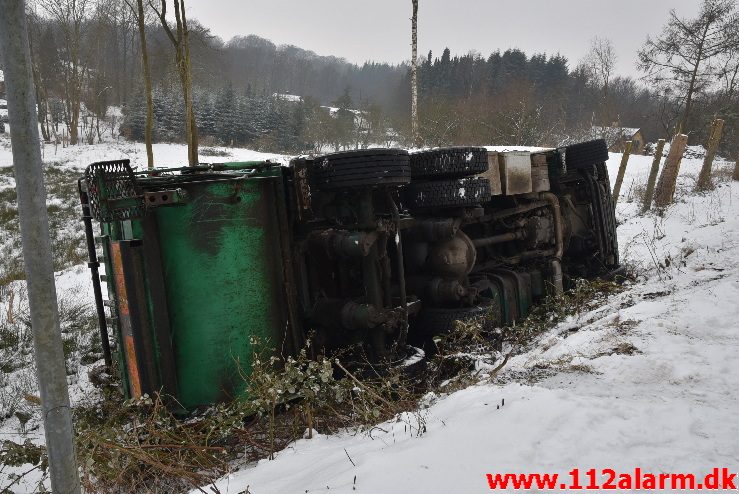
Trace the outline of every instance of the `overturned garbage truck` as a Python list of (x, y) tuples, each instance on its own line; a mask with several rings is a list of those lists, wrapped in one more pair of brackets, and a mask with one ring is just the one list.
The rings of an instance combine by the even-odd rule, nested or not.
[[(349, 348), (373, 364), (402, 358), (408, 347), (430, 349), (433, 336), (449, 331), (454, 322), (482, 315), (492, 327), (511, 326), (545, 296), (561, 292), (572, 279), (613, 274), (619, 267), (614, 210), (606, 167), (608, 156), (605, 141), (597, 140), (556, 149), (529, 151), (492, 151), (486, 148), (458, 147), (410, 153), (400, 149), (369, 149), (293, 159), (288, 166), (265, 162), (221, 163), (176, 169), (132, 170), (127, 160), (91, 164), (79, 182), (104, 351), (110, 360), (108, 327), (112, 329), (113, 355), (120, 369), (125, 394), (130, 397), (161, 391), (188, 410), (243, 395), (257, 341), (284, 355), (297, 353), (310, 337), (312, 350), (327, 353)], [(93, 233), (93, 219), (99, 223), (99, 231)]]

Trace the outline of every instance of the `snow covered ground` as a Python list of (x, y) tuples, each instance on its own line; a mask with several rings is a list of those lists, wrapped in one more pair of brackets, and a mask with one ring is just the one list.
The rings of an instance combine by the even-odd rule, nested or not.
[[(639, 281), (598, 309), (574, 317), (545, 333), (532, 351), (512, 358), (495, 383), (481, 377), (480, 384), (447, 396), (434, 398), (420, 416), (411, 414), (377, 426), (368, 434), (348, 433), (299, 441), (277, 455), (276, 459), (249, 466), (221, 480), (216, 486), (221, 493), (280, 494), (328, 492), (335, 493), (470, 493), (491, 491), (485, 474), (538, 472), (565, 475), (574, 468), (612, 468), (619, 472), (633, 472), (636, 466), (649, 473), (694, 473), (700, 478), (717, 466), (739, 471), (739, 352), (739, 183), (725, 183), (709, 194), (698, 196), (690, 194), (701, 161), (687, 158), (682, 165), (678, 203), (663, 217), (638, 215), (638, 204), (628, 200), (636, 186), (645, 182), (652, 158), (634, 155), (630, 162), (618, 208), (620, 248), (626, 261), (635, 265), (640, 275)], [(621, 154), (612, 154), (608, 165), (614, 181)], [(718, 162), (718, 168), (734, 165)]]
[[(611, 297), (607, 305), (573, 317), (543, 335), (531, 351), (513, 358), (494, 381), (481, 374), (479, 384), (446, 396), (430, 396), (426, 408), (379, 425), (367, 433), (347, 433), (298, 441), (271, 460), (245, 466), (217, 483), (218, 492), (234, 494), (351, 493), (469, 493), (490, 491), (485, 473), (514, 472), (566, 473), (575, 468), (613, 468), (618, 471), (683, 472), (703, 475), (716, 466), (739, 470), (739, 397), (739, 207), (739, 183), (724, 182), (705, 196), (691, 193), (701, 160), (683, 160), (677, 202), (664, 217), (638, 214), (639, 204), (632, 201), (647, 177), (652, 157), (632, 156), (617, 209), (621, 258), (635, 266), (640, 279), (623, 292)], [(46, 145), (45, 160), (81, 169), (92, 161), (129, 157), (136, 166), (146, 166), (144, 146), (123, 141), (64, 149)], [(88, 271), (78, 265), (56, 275), (60, 296), (92, 300)], [(41, 422), (35, 417), (23, 428), (16, 416), (0, 421), (0, 439), (43, 441)], [(155, 144), (157, 166), (178, 166), (186, 164), (186, 148), (181, 145)], [(98, 398), (86, 375), (87, 367), (81, 366), (70, 378), (73, 403)], [(282, 157), (228, 147), (229, 156), (203, 156), (203, 161), (278, 159)], [(11, 488), (11, 492), (33, 492), (38, 477), (31, 476)], [(0, 136), (0, 168), (12, 164), (7, 140)], [(0, 489), (9, 483), (8, 474), (24, 471), (0, 467)], [(612, 154), (608, 165), (613, 183), (621, 155)], [(718, 161), (715, 168), (734, 166)], [(0, 313), (5, 313), (8, 304), (2, 303)]]
[[(133, 167), (141, 169), (146, 168), (147, 159), (144, 143), (110, 139), (102, 144), (89, 145), (83, 144), (64, 148), (60, 145), (42, 144), (43, 159), (45, 163), (56, 163), (81, 169), (94, 162), (111, 160), (129, 159)], [(201, 147), (199, 149), (201, 163), (215, 163), (227, 161), (246, 161), (269, 160), (285, 164), (288, 158), (283, 155), (260, 152), (241, 148), (219, 147)], [(154, 158), (156, 167), (176, 167), (187, 166), (187, 147), (181, 144), (158, 143), (153, 145)], [(10, 145), (9, 133), (0, 136), (0, 167), (12, 166), (12, 155)]]

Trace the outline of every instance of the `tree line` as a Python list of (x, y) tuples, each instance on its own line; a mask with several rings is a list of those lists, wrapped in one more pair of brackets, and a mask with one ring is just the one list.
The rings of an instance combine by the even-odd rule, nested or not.
[(416, 69), (418, 129), (414, 132), (410, 116), (412, 103), (411, 64), (366, 63), (359, 65), (292, 46), (280, 46), (253, 35), (223, 41), (194, 19), (186, 19), (184, 0), (164, 1), (38, 0), (29, 15), (34, 76), (43, 138), (53, 141), (64, 128), (72, 141), (100, 139), (110, 106), (122, 108), (124, 121), (120, 132), (132, 139), (145, 139), (147, 92), (141, 55), (144, 42), (148, 58), (154, 141), (189, 142), (188, 126), (205, 143), (248, 146), (271, 151), (292, 153), (393, 143), (404, 145), (511, 144), (554, 146), (590, 137), (592, 126), (641, 127), (648, 140), (671, 137), (677, 130), (690, 133), (693, 144), (706, 140), (710, 122), (717, 114), (726, 121), (722, 152), (735, 154), (739, 149), (735, 135), (738, 105), (739, 48), (735, 0), (704, 0), (698, 16), (686, 20), (671, 12), (661, 33), (648, 39), (636, 57), (645, 79), (641, 81), (613, 74), (615, 54), (611, 41), (595, 38), (583, 60), (572, 61), (559, 54), (528, 54), (516, 49), (456, 55), (446, 49), (419, 57)]

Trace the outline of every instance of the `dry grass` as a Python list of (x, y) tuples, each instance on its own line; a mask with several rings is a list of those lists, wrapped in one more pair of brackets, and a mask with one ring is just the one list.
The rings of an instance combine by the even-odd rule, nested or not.
[[(108, 400), (92, 406), (75, 409), (78, 458), (83, 474), (83, 483), (88, 491), (103, 493), (148, 492), (180, 492), (210, 483), (228, 472), (233, 462), (248, 463), (267, 458), (315, 430), (330, 434), (344, 429), (359, 431), (414, 409), (420, 395), (400, 372), (392, 371), (373, 377), (363, 376), (361, 380), (338, 361), (326, 358), (310, 359), (305, 350), (296, 358), (257, 358), (247, 381), (250, 399), (219, 405), (183, 418), (171, 414), (158, 396), (120, 404), (121, 398), (113, 384), (106, 385)], [(412, 429), (421, 434), (425, 429), (422, 413), (407, 415)]]
[[(62, 164), (52, 163), (44, 166), (44, 173), (47, 195), (47, 208), (52, 244), (52, 251), (55, 271), (59, 271), (84, 262), (86, 258), (83, 229), (79, 217), (81, 213), (77, 188), (78, 171), (65, 168)], [(25, 279), (25, 275), (21, 249), (21, 241), (17, 207), (17, 199), (14, 187), (10, 186), (13, 182), (13, 167), (0, 168), (0, 247), (3, 251), (0, 261), (0, 287), (13, 281)]]

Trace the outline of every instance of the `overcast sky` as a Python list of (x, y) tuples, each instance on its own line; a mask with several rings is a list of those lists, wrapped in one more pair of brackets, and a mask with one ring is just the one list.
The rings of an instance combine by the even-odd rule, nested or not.
[[(430, 49), (438, 57), (447, 45), (453, 54), (463, 54), (473, 50), (485, 56), (496, 50), (517, 47), (530, 55), (536, 52), (559, 53), (566, 55), (572, 68), (587, 51), (589, 40), (595, 36), (607, 37), (613, 41), (618, 56), (617, 73), (624, 75), (638, 76), (634, 63), (637, 50), (650, 32), (659, 32), (667, 19), (669, 10), (674, 8), (680, 15), (695, 16), (701, 2), (695, 0), (419, 0), (419, 56), (425, 57)], [(356, 63), (370, 60), (395, 63), (410, 59), (410, 28), (411, 0), (186, 0), (189, 17), (197, 18), (225, 41), (236, 35), (256, 34), (278, 44), (292, 44), (322, 55), (336, 55)]]

